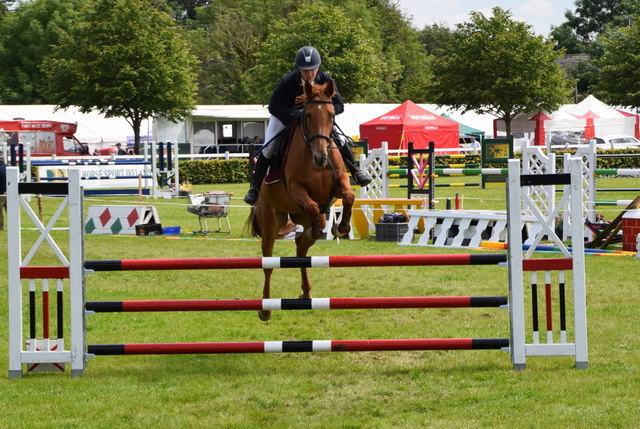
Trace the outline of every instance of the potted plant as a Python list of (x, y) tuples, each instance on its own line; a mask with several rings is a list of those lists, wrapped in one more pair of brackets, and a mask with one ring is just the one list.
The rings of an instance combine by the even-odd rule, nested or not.
[(190, 195), (192, 188), (192, 187), (191, 183), (187, 180), (185, 181), (179, 185), (179, 191), (178, 195), (182, 197), (186, 197)]

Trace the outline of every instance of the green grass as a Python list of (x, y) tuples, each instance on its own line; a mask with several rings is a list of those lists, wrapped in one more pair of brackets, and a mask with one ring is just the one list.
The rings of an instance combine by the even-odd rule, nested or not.
[[(586, 428), (634, 428), (640, 426), (640, 377), (640, 324), (637, 286), (638, 260), (627, 257), (587, 256), (589, 370), (575, 370), (572, 357), (529, 357), (527, 371), (513, 372), (508, 354), (500, 351), (455, 351), (153, 356), (104, 356), (90, 360), (84, 376), (71, 379), (68, 374), (32, 373), (14, 381), (0, 376), (0, 428), (81, 427), (253, 427), (374, 428), (401, 427), (466, 428), (470, 427), (525, 428), (575, 427)], [(256, 312), (114, 313), (88, 317), (87, 343), (298, 340), (392, 338), (508, 337), (508, 313), (502, 309), (464, 309), (308, 311), (274, 312), (271, 322), (259, 322)], [(467, 295), (502, 295), (507, 293), (507, 271), (501, 267), (412, 267), (317, 269), (310, 271), (315, 297)], [(260, 270), (190, 271), (99, 273), (87, 276), (87, 300), (260, 298), (263, 278)], [(177, 237), (85, 236), (86, 259), (260, 256), (259, 243), (241, 234), (249, 209), (240, 202), (247, 185), (196, 186), (195, 192), (219, 190), (235, 192), (231, 213), (232, 241), (219, 233), (196, 239), (189, 231)], [(459, 253), (466, 251), (403, 246), (371, 240), (319, 242), (311, 250), (312, 255)], [(464, 193), (465, 208), (504, 209), (504, 187), (485, 188), (437, 188), (440, 200)], [(186, 200), (145, 200), (157, 206), (163, 226), (177, 226), (197, 230), (197, 216), (186, 212)], [(274, 272), (272, 297), (295, 298), (299, 292), (299, 270), (281, 270)], [(281, 241), (276, 244), (276, 255), (293, 256), (294, 243)], [(0, 320), (7, 321), (6, 288), (0, 290)], [(607, 179), (613, 183), (600, 186), (634, 187), (631, 179)], [(609, 193), (600, 199), (632, 199), (634, 193)], [(54, 210), (52, 201), (43, 201), (43, 211), (47, 220)], [(1, 322), (0, 344), (7, 344), (6, 322)], [(84, 205), (108, 204), (107, 199), (87, 199)], [(604, 213), (610, 220), (621, 210), (609, 206)], [(0, 356), (0, 368), (7, 368), (7, 352)], [(0, 248), (6, 249), (6, 233), (0, 233)], [(0, 278), (6, 278), (6, 262), (0, 266)], [(35, 232), (24, 231), (29, 242), (35, 240)], [(394, 189), (395, 196), (402, 197), (405, 190)], [(49, 250), (38, 261), (46, 261)], [(54, 233), (64, 243), (61, 232)]]

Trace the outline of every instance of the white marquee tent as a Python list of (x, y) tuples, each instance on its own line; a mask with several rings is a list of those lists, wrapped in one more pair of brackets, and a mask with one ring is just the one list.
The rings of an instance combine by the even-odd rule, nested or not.
[[(595, 136), (600, 137), (610, 135), (624, 135), (640, 137), (639, 117), (635, 114), (610, 106), (590, 95), (580, 103), (564, 105), (555, 112), (538, 112), (534, 114), (526, 114), (520, 115), (513, 119), (511, 125), (512, 134), (523, 133), (525, 138), (535, 141), (535, 145), (543, 145), (555, 133), (574, 133), (581, 139), (587, 139)], [(505, 135), (505, 122), (497, 118), (494, 122), (494, 135)]]
[[(270, 116), (267, 105), (199, 105), (192, 111), (191, 115), (181, 122), (175, 123), (159, 118), (154, 120), (153, 135), (156, 141), (184, 143), (190, 143), (192, 153), (197, 153), (201, 147), (216, 143), (216, 133), (221, 135), (220, 124), (236, 122), (243, 131), (235, 134), (236, 138), (241, 139), (245, 136), (251, 137), (258, 135), (262, 140)], [(345, 111), (336, 118), (336, 122), (346, 135), (358, 138), (360, 124), (380, 116), (396, 108), (399, 104), (355, 104), (345, 104)], [(457, 111), (452, 111), (429, 104), (418, 104), (423, 108), (440, 113), (446, 112), (451, 119), (461, 122), (490, 134), (492, 127), (493, 116), (488, 115), (478, 115), (474, 113), (463, 114)]]

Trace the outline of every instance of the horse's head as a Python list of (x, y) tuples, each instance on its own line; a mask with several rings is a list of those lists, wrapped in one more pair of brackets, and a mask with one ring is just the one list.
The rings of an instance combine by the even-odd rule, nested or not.
[(324, 85), (315, 85), (308, 81), (304, 82), (304, 93), (302, 100), (305, 104), (302, 119), (302, 132), (306, 143), (313, 155), (313, 161), (316, 166), (322, 168), (326, 167), (328, 156), (328, 147), (332, 140), (331, 135), (333, 128), (335, 116), (335, 111), (332, 98), (335, 93), (335, 83), (331, 80)]

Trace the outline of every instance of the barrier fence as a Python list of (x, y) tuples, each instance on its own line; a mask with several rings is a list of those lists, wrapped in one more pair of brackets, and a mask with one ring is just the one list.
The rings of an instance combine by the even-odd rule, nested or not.
[[(222, 269), (237, 269), (305, 268), (352, 267), (420, 266), (469, 265), (494, 265), (506, 262), (506, 254), (486, 254), (396, 255), (333, 256), (323, 257), (267, 257), (245, 258), (207, 258), (185, 259), (136, 259), (114, 260), (89, 260), (84, 263), (85, 268), (95, 271), (167, 270)], [(40, 269), (40, 266), (31, 268), (23, 268), (23, 275), (28, 275), (32, 269)]]
[[(387, 198), (390, 188), (412, 188), (411, 184), (390, 184), (388, 178), (393, 177), (402, 177), (406, 178), (417, 177), (422, 178), (422, 184), (427, 184), (427, 177), (431, 180), (440, 176), (465, 176), (498, 177), (507, 175), (507, 168), (471, 168), (467, 166), (458, 168), (439, 168), (433, 162), (426, 166), (411, 166), (407, 168), (389, 168), (387, 160), (399, 157), (389, 156), (389, 152), (384, 145), (381, 149), (372, 150), (369, 156), (361, 159), (361, 165), (368, 169), (374, 179), (371, 185), (361, 190), (361, 198)], [(595, 143), (578, 146), (574, 156), (582, 159), (583, 163), (582, 173), (583, 211), (584, 218), (594, 223), (596, 215), (595, 207), (602, 204), (596, 198), (597, 191), (611, 191), (630, 192), (640, 190), (640, 188), (596, 188), (596, 180), (598, 176), (640, 177), (640, 168), (597, 168), (597, 157), (636, 156), (640, 154), (597, 154)], [(555, 173), (555, 154), (539, 146), (526, 145), (522, 146), (523, 174), (544, 174)], [(554, 207), (555, 192), (553, 186), (547, 186), (533, 192), (537, 195), (536, 205)], [(566, 210), (562, 214), (564, 235), (564, 239), (570, 238), (570, 221)], [(439, 184), (433, 180), (433, 187), (462, 187), (479, 186), (475, 183), (455, 183)], [(589, 228), (583, 226), (583, 235), (586, 240), (594, 238)], [(568, 159), (573, 155), (566, 153), (564, 157), (565, 173), (568, 173)], [(466, 157), (466, 155), (451, 155), (451, 157)], [(436, 161), (439, 156), (435, 155)]]
[(158, 311), (233, 311), (256, 310), (260, 311), (283, 310), (377, 309), (406, 308), (455, 308), (478, 307), (498, 307), (507, 305), (507, 296), (461, 296), (459, 297), (379, 297), (357, 298), (322, 298), (300, 299), (267, 299), (245, 300), (238, 299), (222, 300), (193, 300), (133, 301), (107, 301), (87, 302), (85, 306), (86, 310), (96, 312), (135, 312)]
[[(527, 356), (574, 356), (576, 368), (587, 368), (586, 307), (584, 284), (584, 259), (582, 240), (574, 240), (572, 254), (553, 231), (554, 219), (537, 212), (544, 226), (528, 250), (523, 254), (520, 229), (521, 204), (531, 206), (531, 199), (522, 193), (522, 188), (551, 183), (563, 186), (564, 191), (559, 207), (569, 206), (573, 212), (574, 233), (580, 229), (581, 192), (580, 187), (580, 160), (571, 160), (571, 174), (521, 175), (518, 160), (509, 161), (509, 253), (433, 255), (389, 255), (262, 258), (84, 260), (82, 217), (82, 197), (78, 170), (70, 170), (69, 183), (18, 183), (18, 168), (7, 168), (9, 211), (9, 377), (21, 377), (24, 364), (28, 370), (60, 370), (69, 365), (73, 376), (84, 374), (87, 358), (96, 355), (345, 351), (495, 349), (509, 351), (515, 369), (525, 369)], [(381, 339), (359, 340), (279, 341), (215, 343), (87, 344), (86, 313), (133, 311), (228, 311), (258, 309), (312, 309), (439, 308), (443, 307), (492, 307), (509, 308), (510, 338)], [(319, 268), (385, 267), (391, 266), (508, 265), (509, 297), (401, 297), (333, 298), (301, 300), (181, 300), (159, 301), (85, 301), (85, 277), (87, 272), (174, 269)], [(36, 217), (24, 197), (31, 193), (61, 195), (61, 206), (46, 226)], [(524, 272), (543, 272), (545, 277), (544, 309), (547, 334), (546, 342), (539, 339), (537, 282), (524, 278)], [(20, 212), (27, 212), (41, 236), (27, 254), (23, 257)], [(65, 255), (50, 234), (55, 224), (66, 210), (68, 214), (69, 256)], [(49, 325), (49, 296), (48, 283), (53, 278), (58, 284), (59, 306), (56, 310), (58, 329), (55, 337)], [(549, 236), (563, 255), (559, 258), (533, 258), (533, 251), (544, 235)], [(33, 265), (32, 261), (41, 244), (46, 241), (53, 250), (59, 265)], [(551, 271), (558, 271), (560, 318), (560, 330), (553, 325), (554, 311)], [(37, 283), (42, 282), (42, 337), (37, 336)], [(23, 312), (23, 280), (28, 282), (28, 312)], [(535, 292), (528, 301), (535, 302), (529, 312), (525, 308), (525, 289)], [(533, 331), (526, 335), (525, 313), (531, 313)], [(28, 333), (23, 332), (23, 314), (29, 314)], [(566, 303), (566, 295), (574, 297), (571, 303)], [(69, 331), (69, 338), (62, 338), (65, 329)], [(64, 282), (68, 283), (68, 294), (64, 293)], [(567, 319), (568, 314), (573, 318), (573, 327)]]
[(145, 143), (144, 155), (134, 156), (118, 157), (114, 154), (108, 159), (80, 155), (76, 158), (36, 157), (32, 157), (28, 145), (18, 144), (3, 145), (3, 152), (8, 154), (7, 165), (19, 167), (21, 182), (32, 182), (32, 166), (36, 171), (35, 182), (65, 182), (69, 180), (66, 172), (69, 167), (78, 167), (82, 169), (81, 178), (85, 195), (91, 196), (102, 195), (123, 195), (138, 194), (159, 197), (162, 187), (174, 187), (173, 192), (178, 195), (179, 174), (178, 161), (178, 146), (171, 143)]
[(470, 339), (464, 338), (453, 339), (397, 339), (375, 340), (339, 340), (240, 342), (208, 343), (161, 343), (88, 345), (88, 353), (95, 355), (193, 354), (263, 353), (306, 352), (345, 352), (368, 351), (391, 351), (444, 350), (501, 349), (509, 346), (509, 338)]

